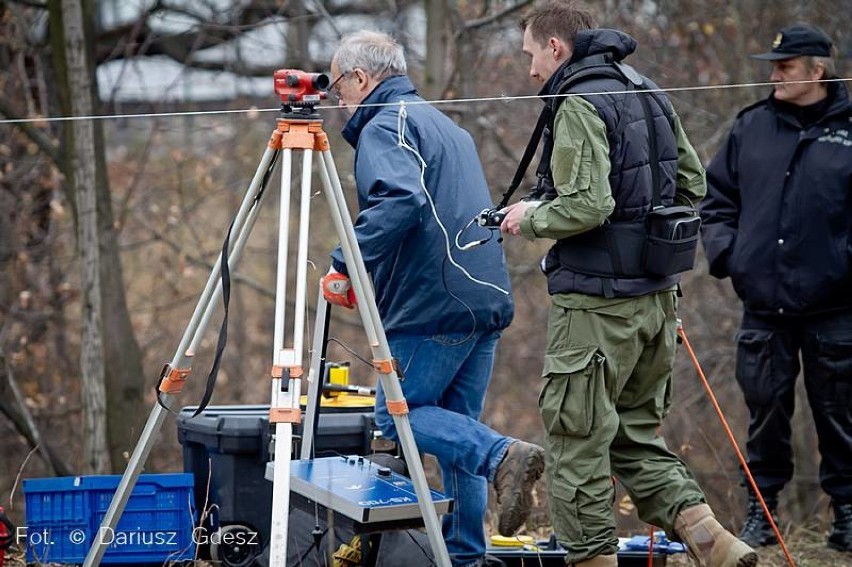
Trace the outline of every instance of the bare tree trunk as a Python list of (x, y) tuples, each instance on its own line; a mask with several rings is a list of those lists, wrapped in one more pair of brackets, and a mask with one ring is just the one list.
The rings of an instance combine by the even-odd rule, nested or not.
[(426, 57), (423, 93), (427, 99), (435, 99), (441, 95), (447, 83), (446, 66), (448, 35), (448, 9), (445, 0), (425, 0), (426, 24)]
[(286, 48), (287, 49), (286, 58), (289, 67), (303, 69), (310, 61), (308, 46), (310, 27), (307, 17), (307, 13), (303, 0), (299, 0), (290, 3), (293, 15), (287, 25)]
[[(95, 134), (92, 120), (75, 120), (73, 124), (74, 148), (72, 160), (78, 221), (77, 230), (81, 269), (82, 303), (82, 338), (81, 353), (84, 471), (91, 473), (107, 473), (111, 467), (106, 435), (106, 396), (103, 347), (101, 330), (100, 252), (98, 238), (98, 219), (95, 163)], [(63, 0), (62, 5), (71, 106), (74, 116), (91, 116), (93, 109), (91, 87), (92, 75), (87, 65), (82, 0)]]
[[(94, 122), (95, 174), (101, 292), (101, 316), (108, 430), (107, 439), (114, 473), (123, 470), (126, 456), (132, 449), (147, 414), (143, 399), (144, 377), (141, 352), (133, 330), (125, 295), (125, 287), (118, 240), (115, 227), (104, 153), (104, 140), (101, 122)], [(48, 0), (55, 91), (61, 114), (72, 113), (64, 36), (61, 0)], [(74, 145), (74, 131), (69, 126), (62, 135), (64, 152), (60, 152), (56, 162), (65, 174), (69, 203), (76, 205), (75, 175), (68, 158)], [(93, 0), (83, 0), (85, 37), (94, 37), (92, 28), (95, 7)], [(98, 102), (97, 83), (93, 80), (87, 84), (93, 105)], [(91, 45), (87, 45), (87, 55), (90, 67), (94, 67)], [(75, 205), (74, 220), (79, 223)]]

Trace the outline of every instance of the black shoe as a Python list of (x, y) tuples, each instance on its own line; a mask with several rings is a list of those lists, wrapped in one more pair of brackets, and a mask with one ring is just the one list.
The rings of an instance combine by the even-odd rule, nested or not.
[(827, 545), (830, 548), (840, 551), (852, 552), (852, 503), (833, 503), (834, 515), (834, 520), (831, 534), (829, 536)]
[[(738, 536), (740, 540), (753, 548), (777, 544), (778, 540), (772, 527), (766, 516), (763, 508), (755, 495), (750, 494), (748, 504), (747, 515), (743, 526)], [(778, 500), (776, 496), (765, 496), (764, 500), (769, 510), (776, 525), (778, 524), (776, 512)]]

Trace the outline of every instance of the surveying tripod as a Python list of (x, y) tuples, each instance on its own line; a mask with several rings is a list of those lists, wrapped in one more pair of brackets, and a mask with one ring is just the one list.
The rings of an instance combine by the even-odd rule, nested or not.
[[(152, 410), (101, 525), (101, 531), (115, 528), (151, 450), (156, 436), (191, 370), (191, 360), (200, 345), (210, 318), (223, 292), (222, 272), (227, 274), (237, 263), (257, 217), (266, 186), (277, 161), (281, 158), (281, 196), (280, 200), (271, 400), (269, 418), (274, 433), (275, 447), (270, 555), (270, 567), (286, 567), (293, 425), (301, 422), (300, 404), (305, 316), (308, 235), (311, 189), (311, 169), (313, 153), (317, 153), (321, 181), (358, 303), (358, 309), (373, 356), (373, 365), (379, 376), (416, 492), (419, 507), (437, 566), (450, 567), (450, 561), (408, 417), (406, 404), (379, 315), (374, 294), (355, 235), (322, 121), (311, 105), (294, 112), (285, 105), (286, 112), (279, 119), (229, 232), (230, 247), (224, 247), (215, 265), (171, 363), (164, 368), (159, 389), (160, 402)], [(292, 344), (285, 344), (285, 324), (292, 164), (294, 152), (302, 152), (299, 235), (296, 265), (296, 290)], [(107, 545), (95, 539), (84, 561), (84, 567), (98, 567)], [(308, 381), (323, 380), (312, 366)]]

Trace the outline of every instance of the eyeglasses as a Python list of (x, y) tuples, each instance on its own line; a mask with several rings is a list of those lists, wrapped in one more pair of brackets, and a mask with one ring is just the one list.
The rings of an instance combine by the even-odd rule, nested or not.
[(339, 83), (343, 79), (348, 75), (352, 73), (352, 70), (341, 73), (329, 86), (327, 92), (332, 95), (336, 99), (340, 99)]

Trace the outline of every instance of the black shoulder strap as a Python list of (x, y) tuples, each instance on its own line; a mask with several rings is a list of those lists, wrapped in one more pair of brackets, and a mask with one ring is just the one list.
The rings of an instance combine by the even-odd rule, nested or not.
[(567, 78), (557, 87), (557, 94), (561, 95), (566, 93), (573, 85), (582, 80), (595, 75), (610, 75), (609, 71), (613, 67), (614, 63), (613, 56), (609, 53), (603, 53), (590, 56), (583, 58), (567, 68), (563, 73)]
[[(549, 128), (552, 136), (554, 130), (554, 123), (556, 115), (556, 108), (564, 100), (564, 96), (575, 86), (585, 80), (596, 77), (607, 77), (622, 80), (622, 76), (614, 67), (614, 62), (611, 54), (607, 53), (590, 56), (579, 61), (570, 67), (566, 72), (568, 78), (560, 84), (557, 90), (557, 96), (551, 99), (548, 103), (551, 109)], [(539, 178), (544, 177), (549, 172), (553, 146), (546, 141), (542, 151), (542, 156), (536, 173)]]
[(661, 186), (658, 142), (656, 125), (650, 106), (649, 99), (654, 100), (668, 121), (673, 134), (676, 132), (673, 112), (668, 109), (658, 93), (648, 88), (647, 82), (631, 66), (621, 63), (614, 64), (624, 75), (628, 80), (628, 90), (632, 86), (640, 87), (645, 91), (638, 94), (640, 102), (642, 106), (649, 135), (649, 157), (652, 181), (652, 210), (661, 207)]
[[(509, 200), (522, 182), (531, 161), (535, 154), (546, 126), (552, 123), (554, 106), (549, 99), (540, 114), (532, 135), (529, 141), (508, 189), (503, 195), (497, 208), (502, 208), (506, 206)], [(564, 72), (569, 78), (558, 87), (557, 95), (563, 95), (574, 84), (579, 80), (587, 77), (598, 72), (590, 72), (593, 68), (608, 67), (612, 66), (612, 56), (608, 54), (601, 54), (583, 58), (567, 68)], [(543, 157), (542, 162), (549, 162), (549, 160)]]
[(508, 189), (503, 195), (501, 200), (497, 207), (499, 209), (506, 207), (510, 198), (523, 180), (529, 165), (538, 147), (544, 128), (551, 120), (551, 113), (550, 106), (546, 104), (540, 114), (532, 135), (529, 141), (513, 178)]
[(649, 164), (651, 172), (652, 194), (652, 210), (661, 207), (661, 189), (659, 159), (659, 150), (657, 144), (657, 131), (653, 115), (650, 108), (649, 98), (648, 93), (639, 93), (639, 99), (644, 111), (645, 119), (648, 130), (649, 142)]
[(651, 97), (656, 103), (666, 117), (668, 121), (672, 131), (676, 135), (676, 125), (674, 116), (673, 109), (669, 108), (662, 99), (659, 95), (659, 92), (654, 91), (650, 91), (649, 93)]

